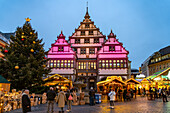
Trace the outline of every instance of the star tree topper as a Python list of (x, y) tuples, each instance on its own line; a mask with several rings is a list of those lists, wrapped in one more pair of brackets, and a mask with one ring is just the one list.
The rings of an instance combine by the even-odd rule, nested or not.
[(28, 17), (24, 19), (28, 22), (30, 22), (31, 19)]

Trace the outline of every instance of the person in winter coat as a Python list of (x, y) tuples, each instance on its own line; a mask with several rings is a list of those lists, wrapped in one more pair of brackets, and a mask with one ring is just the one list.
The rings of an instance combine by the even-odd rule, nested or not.
[(63, 91), (61, 89), (60, 92), (59, 91), (57, 99), (58, 107), (60, 107), (62, 111), (63, 113), (63, 109), (65, 106), (66, 97)]
[(115, 91), (112, 89), (110, 93), (108, 95), (110, 98), (110, 108), (114, 108), (115, 95), (116, 95)]
[(48, 108), (47, 113), (49, 113), (50, 105), (51, 107), (51, 112), (53, 113), (54, 112), (53, 109), (54, 104), (54, 100), (56, 96), (56, 94), (54, 90), (53, 91), (53, 87), (50, 87), (50, 89), (47, 93), (47, 94)]
[(31, 104), (30, 99), (28, 95), (29, 95), (29, 90), (25, 90), (22, 95), (22, 107), (23, 113), (26, 113), (31, 111)]
[(71, 106), (73, 98), (73, 96), (70, 91), (69, 89), (66, 94), (67, 106), (67, 111), (71, 111)]
[(94, 103), (95, 94), (95, 90), (94, 92), (93, 88), (92, 86), (89, 92), (90, 104), (90, 106), (96, 105)]
[(167, 93), (165, 89), (163, 88), (162, 87), (162, 92), (163, 102), (168, 102), (167, 97)]

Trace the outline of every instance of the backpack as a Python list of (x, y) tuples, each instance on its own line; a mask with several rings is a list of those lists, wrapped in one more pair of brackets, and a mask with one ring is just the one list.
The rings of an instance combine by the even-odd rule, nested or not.
[(73, 100), (73, 98), (70, 93), (68, 100)]

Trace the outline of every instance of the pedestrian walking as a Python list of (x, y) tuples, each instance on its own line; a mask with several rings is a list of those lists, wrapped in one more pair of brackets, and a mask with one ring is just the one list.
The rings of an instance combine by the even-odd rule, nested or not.
[(158, 92), (159, 94), (159, 98), (161, 98), (162, 93), (162, 89), (160, 87)]
[(53, 88), (54, 87), (50, 87), (50, 89), (47, 93), (47, 94), (48, 108), (47, 113), (49, 113), (50, 109), (50, 105), (51, 107), (51, 112), (53, 113), (54, 111), (53, 106), (54, 108), (54, 100), (56, 96), (56, 94)]
[(108, 95), (110, 98), (110, 108), (113, 109), (114, 107), (115, 96), (116, 94), (114, 90), (112, 88), (110, 92)]
[(95, 90), (94, 92), (93, 88), (92, 86), (89, 92), (90, 104), (90, 106), (96, 105), (94, 103), (95, 94)]
[(22, 107), (23, 113), (31, 112), (31, 104), (30, 99), (28, 95), (29, 95), (29, 90), (26, 89), (23, 93), (22, 96)]
[(60, 112), (64, 113), (64, 110), (63, 109), (65, 106), (66, 97), (63, 91), (62, 90), (61, 88), (60, 91), (58, 94), (57, 100), (58, 106), (59, 108), (60, 106), (61, 110)]
[(168, 102), (167, 97), (167, 93), (165, 89), (163, 88), (162, 87), (162, 92), (163, 102)]
[(67, 111), (71, 111), (71, 107), (73, 98), (73, 96), (70, 91), (71, 90), (67, 90), (66, 96), (67, 104)]

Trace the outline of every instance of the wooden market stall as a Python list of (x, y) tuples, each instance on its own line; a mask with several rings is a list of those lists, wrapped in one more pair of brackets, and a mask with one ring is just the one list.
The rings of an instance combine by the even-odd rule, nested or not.
[(2, 76), (0, 74), (0, 92), (4, 92), (2, 91), (9, 92), (10, 91), (10, 87), (11, 83)]
[(58, 74), (55, 74), (51, 76), (45, 79), (44, 78), (45, 83), (44, 86), (58, 86), (65, 91), (69, 88), (72, 87), (72, 81)]
[(136, 88), (139, 87), (140, 84), (141, 83), (133, 78), (131, 78), (125, 81), (127, 85), (127, 89), (131, 89), (130, 88), (134, 89), (136, 86)]
[(148, 91), (151, 85), (151, 82), (145, 78), (141, 81), (141, 88), (146, 88), (144, 89)]
[(112, 88), (116, 90), (121, 87), (122, 89), (125, 84), (126, 86), (126, 84), (124, 81), (123, 82), (121, 77), (114, 76), (110, 76), (108, 77), (107, 78), (107, 79), (103, 81), (98, 82), (97, 85), (97, 91), (100, 93), (105, 94), (109, 93), (110, 89), (112, 89)]

